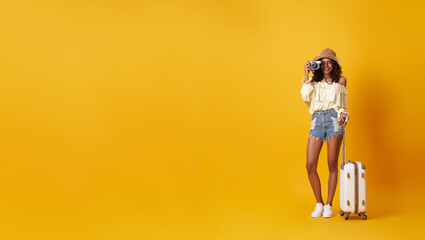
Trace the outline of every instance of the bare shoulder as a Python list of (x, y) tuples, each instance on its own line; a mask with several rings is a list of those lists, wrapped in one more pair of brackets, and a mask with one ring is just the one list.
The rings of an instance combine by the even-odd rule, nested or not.
[(338, 83), (342, 85), (346, 86), (347, 81), (345, 77), (343, 76), (341, 76)]

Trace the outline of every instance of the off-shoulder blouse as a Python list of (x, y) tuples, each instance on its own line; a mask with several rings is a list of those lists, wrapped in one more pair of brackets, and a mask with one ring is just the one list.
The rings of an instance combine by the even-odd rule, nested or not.
[(338, 112), (338, 120), (342, 112), (349, 114), (344, 111), (348, 108), (347, 97), (347, 91), (345, 86), (341, 84), (337, 83), (329, 84), (325, 82), (319, 82), (313, 81), (313, 77), (309, 77), (308, 81), (304, 82), (304, 76), (302, 81), (303, 85), (301, 91), (302, 98), (309, 108), (309, 111), (311, 115), (316, 111), (324, 110), (332, 108)]

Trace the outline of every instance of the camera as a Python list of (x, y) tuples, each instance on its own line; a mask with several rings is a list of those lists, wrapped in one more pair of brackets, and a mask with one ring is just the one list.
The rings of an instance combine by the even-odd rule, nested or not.
[(309, 61), (311, 70), (315, 70), (320, 69), (321, 63), (321, 61)]

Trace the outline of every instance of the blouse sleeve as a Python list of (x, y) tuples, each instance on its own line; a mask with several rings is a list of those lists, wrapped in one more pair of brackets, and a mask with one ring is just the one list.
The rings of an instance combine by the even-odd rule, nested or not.
[(302, 83), (305, 83), (310, 82), (314, 79), (311, 77), (310, 76), (306, 82), (304, 82), (305, 78), (305, 77), (302, 78)]
[(348, 112), (344, 111), (347, 109), (341, 108), (340, 108), (337, 113), (339, 114), (337, 116), (338, 120), (341, 120), (341, 113), (344, 113), (348, 115), (349, 116)]
[[(301, 89), (301, 93), (303, 101), (307, 104), (308, 107), (310, 107), (310, 105), (314, 92), (314, 86), (313, 86), (315, 82), (314, 82), (312, 77), (308, 77), (310, 78), (305, 82), (303, 82), (303, 85)], [(304, 76), (302, 81), (305, 79)]]
[(341, 113), (346, 113), (348, 116), (348, 114), (346, 111), (347, 107), (348, 109), (347, 96), (347, 91), (345, 86), (343, 85), (338, 84), (337, 87), (337, 91), (336, 95), (335, 104), (337, 105), (338, 109), (337, 114), (338, 112), (338, 119), (340, 119), (341, 115)]

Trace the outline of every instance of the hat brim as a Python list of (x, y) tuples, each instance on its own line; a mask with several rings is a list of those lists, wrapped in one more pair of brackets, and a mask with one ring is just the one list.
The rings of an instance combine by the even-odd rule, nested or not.
[(316, 56), (313, 60), (314, 61), (316, 61), (323, 58), (329, 58), (335, 60), (340, 66), (339, 61), (339, 59), (337, 57), (329, 55), (318, 55), (320, 56)]

